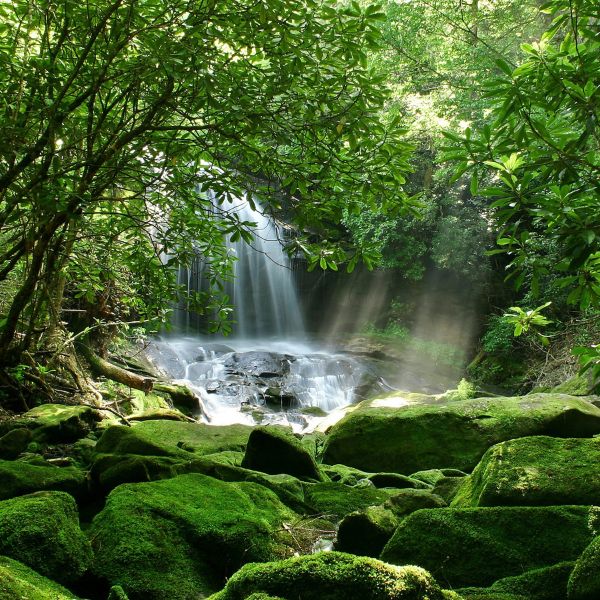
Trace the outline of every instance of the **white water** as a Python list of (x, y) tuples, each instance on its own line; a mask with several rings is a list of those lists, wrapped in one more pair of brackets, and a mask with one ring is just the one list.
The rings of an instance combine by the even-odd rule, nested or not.
[[(277, 226), (257, 208), (253, 210), (245, 199), (219, 205), (219, 209), (236, 213), (240, 220), (256, 223), (254, 240), (250, 246), (243, 241), (225, 242), (228, 253), (235, 256), (233, 281), (225, 283), (225, 291), (234, 307), (233, 336), (219, 339), (199, 335), (200, 320), (180, 307), (174, 320), (175, 329), (181, 334), (156, 341), (150, 353), (154, 361), (169, 377), (190, 387), (200, 396), (203, 419), (214, 424), (276, 422), (289, 424), (298, 430), (306, 426), (310, 417), (302, 413), (306, 408), (319, 408), (327, 412), (350, 404), (357, 399), (356, 390), (363, 382), (367, 369), (353, 357), (331, 351), (318, 344), (308, 343), (301, 310), (288, 257), (283, 250)], [(188, 292), (205, 290), (205, 265), (199, 257), (191, 269), (179, 269), (179, 283), (187, 287)]]
[[(325, 352), (323, 348), (303, 342), (228, 339), (221, 343), (197, 337), (177, 337), (158, 341), (154, 344), (153, 361), (176, 382), (189, 386), (201, 399), (203, 418), (215, 426), (236, 423), (281, 423), (290, 425), (296, 430), (303, 430), (314, 417), (303, 414), (304, 409), (317, 407), (327, 412), (351, 404), (355, 399), (355, 391), (367, 373), (366, 367), (354, 358), (344, 354)], [(281, 402), (267, 392), (274, 387), (281, 391)]]

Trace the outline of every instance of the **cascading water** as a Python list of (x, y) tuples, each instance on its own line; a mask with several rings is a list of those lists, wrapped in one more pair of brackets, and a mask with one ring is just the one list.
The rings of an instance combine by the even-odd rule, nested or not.
[[(189, 331), (194, 323), (184, 311), (174, 323), (181, 328), (185, 326), (186, 336), (172, 336), (156, 342), (152, 354), (155, 363), (171, 377), (191, 387), (201, 398), (204, 418), (214, 424), (284, 422), (300, 429), (307, 424), (307, 413), (331, 410), (352, 403), (357, 397), (357, 389), (364, 384), (365, 378), (375, 379), (361, 362), (348, 355), (330, 352), (307, 341), (300, 305), (288, 259), (279, 241), (279, 233), (274, 223), (244, 200), (238, 200), (226, 208), (236, 212), (241, 220), (256, 223), (254, 242), (250, 245), (241, 241), (227, 243), (227, 251), (235, 256), (234, 279), (226, 284), (226, 291), (234, 306), (234, 335), (216, 344), (214, 338), (203, 338)], [(203, 268), (199, 261), (190, 271), (180, 270), (179, 281), (191, 291), (203, 290)]]

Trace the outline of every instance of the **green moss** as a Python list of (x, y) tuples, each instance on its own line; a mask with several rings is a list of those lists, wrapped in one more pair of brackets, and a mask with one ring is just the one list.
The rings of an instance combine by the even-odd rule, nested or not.
[(21, 563), (5, 556), (0, 556), (0, 600), (78, 600), (76, 596), (63, 587), (38, 573)]
[(442, 469), (432, 469), (419, 471), (410, 475), (411, 478), (419, 480), (433, 487), (437, 484), (437, 482), (445, 478), (461, 478), (468, 474), (464, 472), (456, 469), (448, 468)]
[(591, 540), (590, 524), (598, 517), (598, 509), (594, 507), (566, 506), (562, 507), (505, 507), (466, 509), (423, 509), (411, 514), (402, 521), (381, 555), (382, 560), (396, 564), (416, 564), (436, 573), (437, 578), (453, 587), (468, 586), (487, 586), (499, 579), (577, 558)]
[(322, 470), (331, 480), (345, 485), (352, 486), (356, 485), (360, 481), (368, 478), (370, 474), (358, 469), (340, 464), (334, 465), (322, 465)]
[(424, 490), (406, 489), (394, 494), (386, 501), (384, 506), (393, 512), (397, 518), (402, 518), (418, 510), (425, 508), (442, 508), (447, 505), (442, 498), (428, 490)]
[(121, 586), (117, 585), (118, 586), (112, 586), (109, 593), (107, 600), (129, 600), (127, 595)]
[(13, 460), (17, 458), (21, 453), (25, 451), (32, 438), (32, 435), (31, 431), (25, 428), (16, 428), (3, 435), (0, 439), (0, 459)]
[(77, 497), (83, 496), (86, 491), (85, 472), (75, 467), (56, 467), (44, 461), (40, 457), (39, 464), (33, 464), (23, 461), (8, 461), (0, 460), (0, 501), (17, 496), (31, 493), (36, 491), (51, 490), (65, 491)]
[(600, 597), (600, 536), (597, 536), (589, 545), (578, 559), (568, 582), (568, 600), (598, 600)]
[(398, 520), (392, 511), (382, 506), (374, 506), (346, 515), (340, 524), (335, 545), (336, 550), (362, 556), (377, 558), (393, 534), (398, 524)]
[(87, 435), (97, 424), (101, 417), (97, 411), (87, 406), (70, 406), (58, 404), (43, 404), (29, 411), (22, 416), (23, 423), (32, 430), (35, 441), (54, 443), (65, 443), (72, 442)]
[(119, 426), (111, 426), (103, 434), (97, 443), (96, 450), (101, 453), (129, 454), (184, 457), (189, 459), (191, 454), (198, 456), (220, 452), (226, 450), (243, 451), (253, 427), (243, 425), (213, 426), (203, 424), (158, 420), (137, 423), (131, 427)]
[(290, 429), (277, 426), (255, 427), (249, 437), (244, 458), (242, 462), (242, 467), (271, 474), (286, 473), (300, 478), (320, 481), (322, 477), (314, 459), (305, 449), (298, 438), (296, 438)]
[(564, 600), (567, 596), (567, 583), (574, 564), (573, 562), (564, 562), (548, 567), (529, 571), (520, 575), (502, 579), (494, 583), (489, 589), (494, 592), (504, 592), (522, 596), (530, 600)]
[(0, 553), (20, 561), (33, 568), (41, 574), (51, 577), (62, 583), (67, 583), (77, 580), (87, 569), (91, 560), (91, 549), (89, 543), (79, 528), (78, 516), (75, 502), (71, 496), (62, 492), (40, 492), (0, 502)]
[(209, 600), (245, 600), (253, 593), (260, 592), (281, 597), (287, 600), (346, 600), (350, 598), (376, 600), (443, 600), (446, 596), (429, 573), (420, 568), (411, 566), (395, 567), (374, 559), (336, 552), (324, 552), (313, 555), (303, 556), (273, 563), (246, 565), (229, 580), (224, 590), (212, 596)]
[(315, 513), (329, 515), (340, 518), (347, 514), (369, 506), (382, 504), (394, 493), (393, 491), (377, 489), (373, 486), (355, 487), (349, 487), (339, 483), (330, 482), (311, 485), (307, 487), (305, 493), (306, 502), (310, 505)]
[(203, 457), (209, 460), (226, 465), (240, 467), (244, 457), (244, 452), (228, 450), (224, 451), (206, 455)]
[(283, 524), (294, 520), (297, 516), (282, 504), (274, 493), (255, 483), (225, 483), (200, 474), (189, 474), (162, 481), (118, 486), (109, 496), (105, 508), (94, 519), (89, 532), (97, 555), (93, 569), (95, 574), (123, 587), (131, 600), (170, 599), (190, 600), (217, 589), (225, 577), (230, 575), (247, 561), (266, 561), (288, 554), (287, 537)]
[(565, 439), (541, 436), (511, 440), (495, 445), (486, 452), (472, 474), (460, 485), (452, 505), (457, 507), (480, 506), (504, 506), (581, 504), (590, 505), (597, 503), (600, 496), (600, 478), (597, 473), (600, 462), (600, 438), (588, 439)]
[(432, 491), (436, 495), (442, 498), (447, 504), (451, 504), (463, 482), (465, 478), (463, 477), (444, 477), (436, 483)]
[(600, 410), (583, 399), (559, 394), (538, 394), (521, 397), (505, 398), (484, 398), (438, 405), (408, 405), (397, 408), (385, 406), (386, 401), (362, 403), (332, 428), (324, 450), (323, 461), (330, 464), (340, 463), (372, 472), (409, 473), (425, 469), (451, 467), (466, 471), (472, 470), (489, 447), (504, 440), (531, 435), (553, 435), (561, 437), (588, 437), (600, 432)]
[(567, 394), (575, 396), (586, 396), (591, 394), (594, 387), (593, 382), (587, 373), (587, 375), (576, 375), (555, 387), (550, 392), (555, 393)]

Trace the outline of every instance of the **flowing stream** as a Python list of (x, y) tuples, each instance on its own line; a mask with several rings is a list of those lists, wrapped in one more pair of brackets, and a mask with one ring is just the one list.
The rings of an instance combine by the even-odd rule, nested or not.
[[(245, 423), (251, 424), (276, 422), (292, 425), (297, 431), (305, 428), (311, 420), (360, 399), (363, 393), (374, 388), (384, 389), (385, 385), (370, 370), (366, 363), (349, 354), (333, 350), (308, 340), (288, 258), (283, 250), (275, 224), (258, 210), (253, 210), (247, 201), (239, 200), (230, 206), (242, 220), (258, 223), (252, 247), (242, 241), (226, 243), (228, 251), (236, 257), (233, 281), (227, 282), (225, 291), (234, 305), (234, 332), (232, 336), (218, 340), (195, 334), (195, 322), (188, 313), (180, 309), (173, 325), (184, 335), (171, 335), (156, 341), (151, 351), (152, 361), (170, 377), (191, 387), (201, 399), (203, 419), (214, 424)], [(203, 290), (203, 265), (199, 262), (190, 270), (179, 270), (179, 282), (192, 291)]]

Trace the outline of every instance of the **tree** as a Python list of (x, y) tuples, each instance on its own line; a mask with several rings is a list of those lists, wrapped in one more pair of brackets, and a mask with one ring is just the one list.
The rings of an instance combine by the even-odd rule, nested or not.
[(359, 210), (362, 205), (397, 206), (409, 152), (397, 120), (384, 126), (378, 115), (386, 94), (382, 79), (367, 65), (366, 52), (377, 45), (380, 14), (375, 6), (361, 10), (356, 3), (340, 11), (330, 2), (275, 0), (204, 0), (192, 3), (186, 0), (92, 0), (83, 4), (66, 0), (18, 0), (0, 5), (0, 85), (3, 91), (0, 119), (0, 281), (12, 281), (15, 296), (0, 320), (0, 364), (9, 365), (60, 324), (65, 285), (99, 308), (100, 299), (125, 280), (130, 288), (126, 295), (135, 313), (159, 319), (176, 291), (171, 273), (159, 257), (168, 253), (171, 264), (186, 264), (198, 252), (211, 260), (213, 289), (228, 273), (229, 261), (222, 249), (223, 235), (251, 237), (252, 223), (243, 223), (222, 203), (214, 207), (205, 191), (211, 190), (222, 202), (232, 195), (259, 195), (268, 211), (283, 210), (307, 236), (298, 236), (295, 246), (326, 267), (347, 259), (354, 265), (369, 248), (348, 248), (338, 230), (343, 209)]
[[(468, 130), (464, 136), (447, 135), (461, 149), (450, 154), (463, 160), (460, 171), (473, 171), (473, 188), (477, 188), (481, 174), (490, 173), (496, 182), (481, 192), (491, 200), (499, 226), (498, 251), (510, 257), (511, 276), (515, 278), (517, 288), (529, 289), (534, 297), (538, 295), (540, 278), (557, 275), (559, 287), (569, 290), (567, 302), (583, 310), (600, 305), (600, 191), (598, 184), (600, 169), (600, 130), (598, 124), (600, 105), (600, 34), (597, 3), (587, 0), (551, 0), (542, 9), (553, 16), (552, 24), (537, 43), (521, 45), (526, 59), (515, 69), (501, 59), (497, 64), (504, 74), (491, 82), (487, 92), (492, 111), (490, 122), (475, 134)], [(580, 350), (586, 364), (600, 373), (600, 357), (595, 349)], [(541, 238), (545, 247), (553, 248), (554, 258), (551, 264), (539, 251)]]

